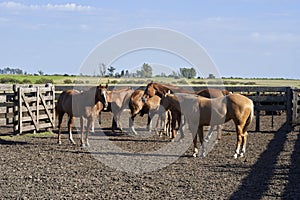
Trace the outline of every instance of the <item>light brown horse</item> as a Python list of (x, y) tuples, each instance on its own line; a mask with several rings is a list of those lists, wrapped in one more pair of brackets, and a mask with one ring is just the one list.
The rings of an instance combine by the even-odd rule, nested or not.
[[(109, 112), (110, 110), (113, 114), (112, 125), (112, 131), (119, 129), (122, 131), (122, 127), (120, 123), (120, 116), (123, 110), (129, 107), (128, 106), (129, 99), (134, 90), (130, 88), (121, 88), (123, 89), (118, 89), (112, 90), (107, 92), (107, 100), (109, 104), (108, 109)], [(126, 105), (127, 103), (127, 107)]]
[[(231, 120), (235, 123), (236, 129), (237, 139), (236, 148), (234, 156), (235, 159), (239, 156), (243, 157), (246, 151), (247, 134), (248, 136), (247, 130), (253, 119), (254, 108), (252, 100), (242, 95), (238, 94), (231, 94), (227, 96), (211, 99), (195, 95), (183, 94), (169, 94), (161, 99), (161, 104), (163, 108), (172, 110), (179, 113), (184, 115), (189, 125), (189, 127), (194, 136), (198, 134), (201, 145), (203, 144), (204, 138), (203, 130), (203, 126), (210, 126), (222, 124), (227, 122)], [(193, 156), (197, 156), (198, 152), (197, 143), (197, 137), (194, 137), (193, 141), (194, 145), (194, 152)], [(204, 151), (202, 156), (206, 156)], [(211, 133), (209, 133), (208, 136), (209, 137)]]
[[(222, 90), (218, 89), (210, 88), (204, 90), (198, 91), (195, 92), (190, 90), (169, 84), (164, 84), (152, 82), (150, 82), (146, 87), (143, 97), (143, 98), (145, 102), (145, 99), (154, 96), (152, 95), (157, 95), (161, 97), (167, 94), (168, 93), (178, 93), (195, 94), (208, 98), (215, 98), (222, 97), (226, 95), (230, 94), (230, 92), (226, 90)], [(176, 123), (180, 129), (181, 120), (181, 116), (176, 113), (171, 111), (172, 119), (171, 125), (172, 133), (172, 137), (170, 138), (175, 138), (177, 133), (176, 132)], [(217, 128), (218, 136), (218, 140), (220, 140), (222, 135), (222, 125), (218, 125)], [(214, 126), (211, 126), (211, 132), (214, 128)], [(183, 137), (183, 133), (181, 133), (181, 137)]]
[[(152, 96), (154, 97), (149, 98), (145, 101), (143, 101), (142, 97), (145, 91), (141, 90), (135, 90), (130, 97), (128, 103), (131, 114), (131, 116), (129, 122), (129, 126), (132, 133), (137, 134), (134, 127), (134, 120), (135, 118), (139, 113), (142, 117), (144, 114), (148, 114), (147, 129), (150, 130), (152, 117), (154, 116), (157, 111), (160, 104), (160, 97), (156, 95)], [(157, 131), (158, 123), (155, 130)]]
[[(62, 92), (58, 99), (56, 107), (56, 111), (59, 120), (58, 125), (58, 143), (61, 144), (61, 127), (63, 116), (66, 112), (69, 116), (68, 125), (69, 139), (72, 144), (76, 144), (75, 143), (72, 136), (72, 132), (73, 118), (76, 117), (80, 117), (81, 133), (81, 146), (89, 145), (88, 140), (88, 135), (90, 130), (91, 124), (94, 119), (94, 110), (102, 107), (98, 107), (98, 102), (101, 102), (105, 106), (107, 106), (106, 94), (107, 90), (107, 85), (103, 86), (99, 85), (100, 86), (90, 88), (90, 89), (81, 93), (75, 90), (67, 90)], [(84, 125), (87, 120), (87, 127), (85, 132)], [(86, 131), (85, 137), (83, 136)]]

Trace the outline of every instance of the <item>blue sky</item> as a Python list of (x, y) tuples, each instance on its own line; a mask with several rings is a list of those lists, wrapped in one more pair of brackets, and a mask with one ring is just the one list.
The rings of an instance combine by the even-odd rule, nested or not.
[[(147, 27), (160, 27), (175, 30), (187, 35), (204, 47), (217, 66), (221, 76), (230, 77), (255, 77), (300, 78), (300, 1), (296, 0), (213, 0), (209, 1), (189, 0), (185, 1), (165, 0), (111, 0), (85, 1), (73, 0), (49, 1), (17, 0), (15, 1), (0, 1), (0, 68), (7, 66), (21, 68), (30, 73), (34, 73), (40, 70), (50, 74), (55, 73), (63, 73), (75, 74), (88, 54), (100, 43), (118, 33), (133, 29)], [(186, 62), (173, 56), (162, 54), (158, 51), (154, 52), (145, 51), (124, 56), (112, 64), (119, 71), (123, 68), (134, 68), (143, 62), (152, 63), (158, 63), (175, 68), (189, 66)]]

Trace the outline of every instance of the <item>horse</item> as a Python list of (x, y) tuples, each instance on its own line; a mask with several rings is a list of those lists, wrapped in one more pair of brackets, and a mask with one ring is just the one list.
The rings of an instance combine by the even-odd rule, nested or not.
[[(137, 135), (137, 132), (135, 131), (134, 124), (134, 120), (137, 115), (140, 114), (140, 116), (143, 116), (144, 114), (148, 114), (147, 129), (148, 130), (150, 130), (152, 116), (153, 117), (157, 111), (160, 104), (160, 97), (156, 95), (152, 96), (154, 97), (148, 98), (145, 102), (142, 98), (144, 91), (139, 89), (134, 91), (128, 99), (124, 99), (124, 105), (128, 105), (130, 110), (131, 116), (129, 121), (129, 125), (131, 132)], [(157, 123), (155, 131), (157, 132), (157, 129), (158, 125)]]
[[(246, 152), (247, 134), (248, 136), (247, 130), (252, 121), (254, 113), (254, 106), (252, 100), (242, 95), (238, 94), (232, 94), (225, 96), (212, 99), (195, 95), (185, 94), (166, 94), (161, 100), (161, 104), (160, 111), (161, 113), (162, 108), (167, 109), (173, 110), (173, 111), (184, 115), (189, 125), (190, 130), (194, 136), (193, 142), (194, 146), (194, 151), (193, 156), (196, 157), (199, 152), (197, 145), (197, 139), (196, 135), (198, 135), (201, 146), (204, 140), (203, 130), (203, 126), (211, 126), (216, 125), (223, 124), (231, 120), (235, 123), (236, 128), (237, 140), (235, 152), (234, 156), (235, 160), (238, 156), (243, 157)], [(207, 137), (209, 138), (211, 136), (211, 132), (209, 132)], [(202, 156), (206, 156), (204, 150)], [(202, 145), (203, 151), (204, 149)]]
[(169, 84), (166, 84), (156, 83), (152, 81), (149, 83), (148, 83), (144, 91), (143, 98), (144, 99), (151, 97), (155, 95), (160, 96), (158, 97), (162, 98), (162, 96), (168, 93), (187, 93), (191, 94), (195, 92), (188, 90), (187, 90), (183, 88)]
[[(59, 97), (57, 102), (56, 109), (56, 113), (58, 116), (58, 144), (61, 144), (61, 127), (63, 116), (66, 112), (69, 116), (68, 125), (69, 139), (72, 144), (76, 144), (75, 143), (72, 136), (72, 126), (74, 117), (80, 117), (81, 135), (81, 146), (89, 145), (88, 140), (88, 134), (91, 126), (92, 120), (93, 122), (95, 116), (93, 112), (98, 105), (99, 107), (98, 102), (101, 102), (105, 109), (108, 106), (106, 94), (108, 85), (104, 86), (98, 85), (100, 86), (93, 87), (86, 91), (81, 92), (74, 90), (67, 90), (62, 92)], [(87, 128), (85, 132), (84, 125), (87, 120)], [(85, 137), (84, 139), (84, 134), (86, 131)]]
[[(163, 84), (152, 82), (150, 82), (146, 87), (144, 93), (143, 98), (145, 102), (145, 99), (154, 96), (152, 95), (157, 95), (161, 97), (168, 93), (179, 93), (194, 94), (205, 97), (209, 98), (213, 98), (222, 97), (226, 95), (230, 94), (230, 92), (226, 90), (222, 90), (213, 88), (210, 88), (199, 91), (194, 92), (180, 87), (169, 84)], [(171, 138), (175, 138), (176, 136), (176, 125), (177, 123), (179, 128), (180, 128), (181, 120), (181, 116), (180, 116), (175, 112), (171, 111), (172, 119), (171, 125), (172, 133)], [(222, 135), (222, 125), (218, 125), (217, 128), (218, 136), (218, 140), (220, 140)], [(211, 130), (215, 129), (212, 125)], [(181, 137), (183, 137), (183, 133), (182, 132)]]
[[(213, 88), (209, 88), (207, 89), (206, 89), (198, 91), (195, 92), (196, 95), (212, 99), (212, 98), (216, 98), (225, 96), (231, 94), (228, 90), (222, 90)], [(217, 125), (217, 129), (218, 137), (217, 135), (218, 140), (216, 142), (219, 140), (221, 140), (222, 134), (222, 125)], [(210, 132), (212, 132), (214, 128), (214, 126), (211, 126), (211, 128)]]
[[(109, 104), (108, 109), (109, 112), (110, 110), (113, 114), (112, 125), (112, 131), (114, 131), (118, 129), (122, 131), (122, 127), (120, 123), (120, 116), (123, 110), (127, 108), (128, 106), (128, 100), (133, 92), (134, 92), (134, 90), (130, 88), (124, 88), (115, 90), (109, 91), (107, 91), (107, 100)], [(127, 105), (126, 107), (126, 103), (127, 101)]]

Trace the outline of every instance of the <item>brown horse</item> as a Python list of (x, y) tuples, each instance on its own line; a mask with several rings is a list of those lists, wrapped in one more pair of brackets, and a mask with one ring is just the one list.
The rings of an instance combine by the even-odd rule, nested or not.
[[(239, 156), (243, 157), (246, 151), (247, 134), (248, 136), (247, 130), (252, 121), (253, 117), (253, 110), (254, 108), (252, 100), (242, 95), (238, 94), (233, 94), (226, 96), (213, 99), (209, 99), (201, 96), (185, 94), (169, 94), (161, 99), (161, 104), (163, 108), (172, 110), (179, 113), (184, 115), (189, 125), (189, 127), (194, 136), (198, 133), (199, 139), (202, 145), (204, 140), (203, 130), (203, 126), (210, 126), (222, 124), (227, 122), (231, 120), (235, 123), (236, 128), (237, 140), (236, 148), (234, 158), (237, 158)], [(197, 156), (198, 152), (197, 143), (197, 137), (194, 137), (193, 141), (194, 145), (194, 152), (193, 156)], [(208, 137), (212, 134), (209, 132)], [(203, 156), (205, 156), (205, 152), (203, 152)]]
[(162, 96), (168, 93), (188, 93), (193, 94), (194, 92), (180, 87), (169, 84), (163, 84), (152, 82), (150, 82), (146, 87), (144, 91), (143, 97), (144, 99), (147, 98), (151, 97), (155, 95), (160, 96), (158, 97), (162, 98)]
[[(110, 91), (107, 92), (107, 100), (109, 104), (109, 109), (107, 109), (113, 113), (112, 126), (112, 131), (119, 129), (122, 131), (122, 127), (120, 123), (120, 116), (123, 110), (129, 107), (128, 106), (129, 99), (134, 90), (130, 88), (121, 88), (123, 89), (119, 89)], [(126, 105), (127, 103), (127, 107)]]
[[(58, 99), (56, 107), (56, 111), (59, 120), (58, 125), (58, 143), (61, 144), (61, 127), (63, 116), (66, 112), (69, 116), (68, 125), (69, 139), (72, 144), (76, 144), (75, 143), (72, 136), (72, 126), (74, 117), (80, 117), (81, 133), (81, 146), (89, 145), (88, 140), (88, 135), (91, 125), (91, 124), (94, 119), (94, 110), (97, 109), (98, 102), (101, 102), (106, 108), (107, 104), (106, 95), (107, 89), (107, 85), (103, 86), (99, 86), (90, 88), (90, 89), (81, 93), (75, 90), (67, 90), (62, 92)], [(87, 130), (85, 131), (84, 128), (85, 121), (87, 121)], [(84, 132), (86, 132), (85, 139), (84, 136)]]
[[(152, 96), (154, 97), (149, 98), (145, 101), (143, 101), (142, 97), (145, 91), (141, 90), (135, 90), (127, 101), (123, 102), (128, 105), (131, 113), (131, 116), (129, 122), (129, 126), (132, 133), (137, 134), (134, 127), (134, 120), (135, 118), (139, 113), (142, 117), (144, 114), (148, 114), (147, 129), (150, 130), (151, 122), (151, 120), (154, 115), (157, 111), (160, 104), (160, 97), (156, 95)], [(158, 124), (156, 125), (156, 129), (157, 131)]]
[[(194, 92), (194, 91), (189, 90), (176, 86), (169, 84), (163, 84), (151, 82), (146, 86), (143, 97), (143, 98), (145, 102), (145, 99), (154, 96), (152, 95), (157, 95), (161, 97), (168, 93), (178, 93), (195, 94), (208, 98), (215, 98), (222, 97), (226, 95), (230, 94), (230, 92), (226, 90), (222, 90), (218, 89), (210, 88), (203, 90)], [(180, 116), (175, 112), (171, 111), (172, 119), (171, 125), (172, 131), (172, 138), (176, 137), (176, 125), (177, 123), (179, 128), (180, 127), (181, 121), (181, 116)], [(218, 139), (220, 140), (222, 135), (222, 125), (218, 125), (217, 128), (218, 135)], [(214, 126), (211, 126), (211, 132), (214, 128)], [(181, 137), (183, 137), (183, 133), (182, 132)]]
[[(209, 88), (200, 91), (196, 91), (195, 94), (204, 97), (209, 98), (211, 99), (225, 96), (231, 94), (228, 90), (222, 90), (213, 88)], [(218, 139), (219, 140), (221, 140), (222, 134), (222, 125), (217, 125)], [(210, 132), (212, 132), (214, 128), (214, 126), (211, 126)]]

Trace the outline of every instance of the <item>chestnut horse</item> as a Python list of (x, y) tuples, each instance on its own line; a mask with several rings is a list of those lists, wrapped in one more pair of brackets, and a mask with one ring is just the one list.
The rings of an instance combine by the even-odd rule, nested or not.
[[(107, 109), (113, 113), (112, 126), (112, 131), (119, 129), (122, 131), (122, 127), (120, 123), (120, 116), (123, 110), (127, 108), (128, 108), (128, 100), (133, 92), (134, 92), (134, 90), (130, 88), (121, 88), (123, 89), (119, 89), (110, 91), (107, 92), (107, 100), (109, 104), (109, 109)], [(127, 102), (127, 106), (125, 106), (126, 104)]]
[[(69, 139), (72, 144), (76, 144), (75, 143), (72, 136), (72, 126), (74, 117), (80, 117), (81, 133), (81, 146), (89, 145), (88, 140), (88, 135), (90, 130), (91, 124), (94, 119), (94, 110), (100, 108), (104, 106), (99, 107), (98, 102), (101, 102), (107, 108), (107, 99), (106, 95), (107, 89), (107, 85), (103, 86), (99, 85), (100, 86), (90, 88), (90, 89), (81, 93), (75, 90), (67, 90), (62, 92), (58, 99), (56, 106), (56, 113), (58, 116), (59, 121), (58, 124), (58, 144), (61, 144), (61, 127), (63, 116), (66, 112), (69, 116), (68, 125)], [(87, 128), (85, 132), (84, 128), (85, 121), (87, 121)], [(85, 137), (84, 139), (84, 134), (86, 131)]]
[[(195, 94), (208, 98), (215, 98), (222, 97), (226, 95), (230, 94), (230, 92), (226, 90), (222, 90), (218, 89), (210, 88), (203, 90), (194, 92), (194, 91), (187, 90), (183, 88), (179, 87), (169, 84), (163, 84), (151, 82), (146, 86), (143, 97), (145, 99), (148, 97), (152, 97), (153, 95), (157, 95), (161, 97), (168, 93), (180, 93)], [(176, 131), (175, 127), (177, 122), (178, 126), (179, 127), (180, 127), (181, 121), (181, 116), (176, 113), (171, 111), (172, 119), (171, 125), (172, 131), (172, 138), (176, 138)], [(220, 140), (222, 135), (222, 125), (218, 125), (217, 128), (218, 136), (218, 140)], [(215, 129), (212, 125), (211, 130)], [(183, 137), (183, 133), (182, 132), (181, 137)]]
[[(211, 99), (195, 95), (185, 94), (167, 94), (161, 100), (161, 104), (163, 108), (172, 110), (179, 113), (184, 115), (189, 125), (190, 130), (194, 136), (195, 136), (197, 133), (202, 146), (204, 139), (203, 126), (210, 126), (222, 124), (227, 122), (231, 120), (235, 123), (236, 128), (237, 140), (235, 153), (233, 158), (237, 158), (239, 156), (243, 157), (246, 151), (247, 134), (248, 136), (247, 130), (253, 119), (254, 108), (252, 100), (242, 95), (238, 94), (231, 94), (227, 96)], [(194, 137), (193, 142), (194, 144), (194, 152), (193, 157), (197, 156), (198, 152), (197, 143), (197, 138), (198, 137)], [(208, 133), (208, 137), (210, 137), (212, 133)], [(206, 156), (204, 150), (202, 156)]]
[[(135, 90), (130, 96), (130, 97), (124, 99), (122, 108), (123, 107), (129, 107), (131, 114), (131, 116), (129, 122), (129, 127), (132, 133), (137, 134), (134, 127), (134, 120), (135, 118), (139, 113), (142, 117), (144, 114), (148, 114), (147, 129), (150, 130), (151, 119), (157, 111), (160, 104), (160, 97), (159, 97), (155, 95), (152, 97), (147, 99), (147, 101), (143, 101), (142, 98), (144, 91), (142, 90)], [(156, 126), (156, 131), (157, 129), (158, 123)]]

